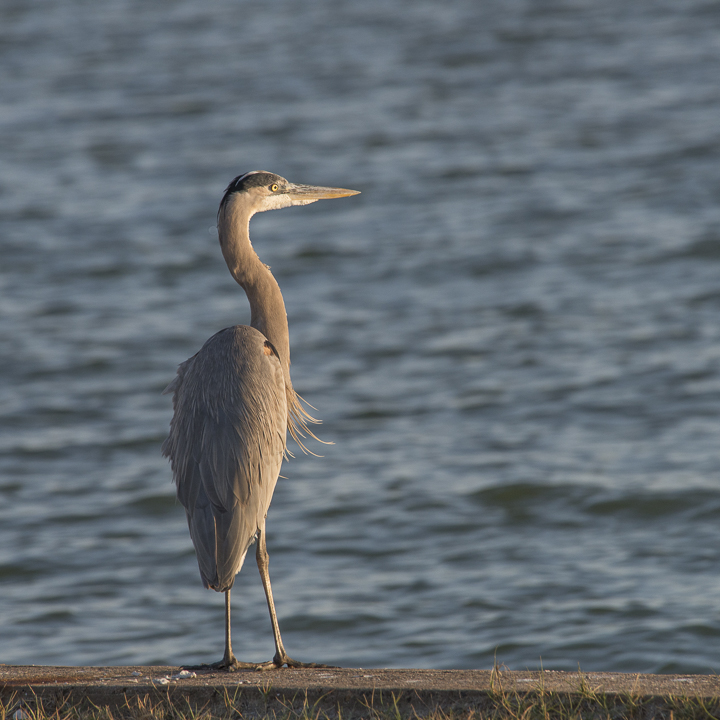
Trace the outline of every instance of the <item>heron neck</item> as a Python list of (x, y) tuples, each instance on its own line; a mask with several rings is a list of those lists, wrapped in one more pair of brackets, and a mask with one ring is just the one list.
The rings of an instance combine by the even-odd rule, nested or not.
[(244, 290), (249, 300), (251, 311), (251, 326), (263, 334), (270, 342), (277, 352), (289, 384), (289, 368), (290, 360), (287, 315), (280, 287), (268, 267), (262, 263), (251, 244), (249, 236), (249, 221), (252, 214), (242, 207), (242, 203), (236, 202), (221, 210), (218, 219), (218, 231), (221, 248), (227, 265), (234, 278)]

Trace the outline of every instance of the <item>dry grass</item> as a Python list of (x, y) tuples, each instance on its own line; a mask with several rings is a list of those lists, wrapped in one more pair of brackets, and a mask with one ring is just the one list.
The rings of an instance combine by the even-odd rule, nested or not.
[(720, 720), (720, 697), (711, 699), (668, 695), (660, 698), (644, 698), (631, 693), (611, 695), (594, 691), (582, 673), (576, 691), (569, 693), (549, 692), (541, 685), (531, 691), (520, 692), (503, 688), (501, 672), (495, 667), (492, 676), (491, 690), (485, 694), (429, 706), (413, 693), (377, 693), (360, 698), (333, 700), (328, 694), (310, 703), (307, 694), (299, 693), (290, 699), (287, 695), (276, 695), (269, 684), (260, 689), (260, 693), (237, 689), (235, 693), (220, 691), (204, 706), (196, 705), (180, 693), (137, 696), (127, 699), (123, 705), (115, 707), (93, 705), (89, 700), (74, 704), (65, 702), (53, 707), (44, 706), (40, 697), (21, 700), (18, 694), (6, 697), (0, 704), (0, 720), (244, 720), (426, 720)]

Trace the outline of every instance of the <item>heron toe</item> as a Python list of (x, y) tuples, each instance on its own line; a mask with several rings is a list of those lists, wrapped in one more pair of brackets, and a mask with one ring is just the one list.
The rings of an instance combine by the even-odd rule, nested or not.
[(272, 660), (256, 666), (256, 669), (261, 671), (278, 670), (286, 667), (291, 669), (300, 668), (326, 668), (324, 669), (338, 668), (335, 666), (319, 663), (306, 663), (294, 660), (287, 655), (279, 656), (276, 655)]
[(238, 659), (234, 657), (229, 660), (224, 659), (210, 665), (209, 667), (227, 672), (235, 672), (241, 670), (253, 670), (257, 668), (257, 664), (255, 663), (242, 662), (237, 660)]

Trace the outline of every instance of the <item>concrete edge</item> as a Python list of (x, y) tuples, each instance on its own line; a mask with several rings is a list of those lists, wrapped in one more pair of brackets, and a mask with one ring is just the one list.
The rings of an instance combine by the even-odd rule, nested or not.
[(695, 675), (648, 675), (617, 673), (589, 673), (458, 670), (313, 669), (226, 673), (203, 669), (182, 676), (180, 667), (130, 667), (86, 668), (0, 665), (0, 698), (8, 710), (41, 708), (46, 713), (69, 707), (108, 708), (131, 717), (149, 703), (153, 705), (168, 704), (180, 709), (204, 710), (219, 715), (227, 715), (230, 708), (248, 717), (300, 715), (309, 709), (331, 717), (356, 718), (390, 710), (403, 715), (427, 715), (439, 709), (446, 714), (465, 714), (497, 707), (501, 696), (515, 706), (531, 702), (580, 707), (640, 707), (660, 715), (690, 705), (720, 710), (720, 677)]

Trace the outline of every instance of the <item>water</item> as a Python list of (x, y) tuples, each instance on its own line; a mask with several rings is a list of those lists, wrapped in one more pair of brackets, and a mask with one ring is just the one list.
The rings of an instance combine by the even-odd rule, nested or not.
[[(295, 386), (323, 417), (321, 458), (300, 455), (285, 467), (268, 519), (271, 572), (286, 646), (292, 656), (343, 665), (488, 668), (495, 658), (509, 667), (666, 672), (720, 671), (720, 174), (719, 7), (711, 2), (502, 2), (395, 0), (285, 2), (9, 0), (0, 7), (0, 246), (0, 663), (90, 664), (208, 662), (222, 654), (223, 597), (202, 589), (185, 523), (160, 448), (170, 417), (170, 399), (160, 394), (178, 365), (220, 327), (249, 321), (246, 301), (223, 264), (213, 227), (221, 191), (235, 174), (265, 168), (297, 181), (360, 189), (362, 196), (258, 216), (250, 228), (257, 248), (283, 288), (289, 315)], [(244, 659), (267, 660), (274, 650), (259, 579), (249, 562), (234, 590), (235, 651)]]

